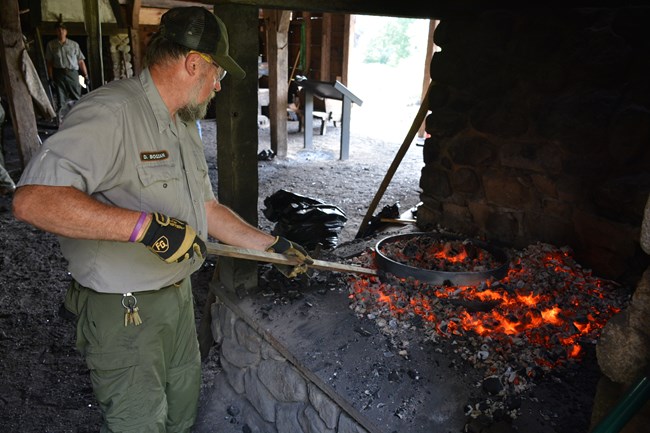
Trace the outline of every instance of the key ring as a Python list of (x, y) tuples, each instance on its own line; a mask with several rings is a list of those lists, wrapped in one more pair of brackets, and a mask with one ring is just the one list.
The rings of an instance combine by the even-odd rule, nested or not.
[(125, 309), (131, 310), (136, 307), (137, 303), (137, 299), (131, 292), (123, 294), (123, 297), (121, 301), (122, 304)]

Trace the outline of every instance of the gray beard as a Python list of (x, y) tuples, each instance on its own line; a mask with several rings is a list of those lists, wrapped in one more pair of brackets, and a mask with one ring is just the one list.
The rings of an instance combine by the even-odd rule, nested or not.
[(195, 122), (202, 119), (206, 116), (209, 103), (217, 93), (213, 90), (206, 100), (200, 103), (196, 101), (198, 93), (200, 90), (199, 85), (193, 89), (191, 98), (189, 103), (179, 109), (177, 113), (180, 119), (185, 122)]
[(178, 115), (181, 120), (185, 122), (194, 122), (198, 120), (202, 119), (206, 116), (207, 112), (208, 106), (212, 97), (202, 103), (190, 103), (182, 107), (178, 111)]

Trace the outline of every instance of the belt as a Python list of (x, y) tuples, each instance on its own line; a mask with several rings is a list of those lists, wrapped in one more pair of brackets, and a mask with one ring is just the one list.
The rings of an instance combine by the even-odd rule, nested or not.
[[(176, 288), (180, 287), (187, 277), (176, 282), (166, 286), (161, 287), (160, 289), (144, 291), (133, 292), (131, 293), (138, 294), (149, 294), (158, 292), (161, 290), (172, 288)], [(124, 295), (120, 293), (106, 292), (98, 292), (92, 289), (83, 286), (75, 280), (72, 281), (80, 288), (88, 289), (100, 294), (113, 295)]]
[(55, 68), (57, 67), (53, 68), (54, 70), (67, 71), (78, 71), (78, 69), (62, 68)]
[(165, 289), (173, 288), (177, 288), (181, 286), (185, 279), (182, 279), (178, 281), (169, 285), (161, 287), (160, 289), (155, 290), (132, 292), (134, 294), (149, 294), (158, 292)]

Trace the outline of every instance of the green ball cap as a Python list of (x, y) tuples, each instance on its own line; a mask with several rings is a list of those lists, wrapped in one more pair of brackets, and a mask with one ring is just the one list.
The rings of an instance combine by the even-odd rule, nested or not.
[(208, 54), (222, 67), (230, 74), (239, 79), (243, 79), (246, 75), (244, 71), (229, 54), (228, 34), (224, 23), (215, 15), (203, 7), (194, 6), (190, 7), (178, 7), (170, 9), (162, 15), (159, 30), (162, 36), (166, 39), (193, 50)]

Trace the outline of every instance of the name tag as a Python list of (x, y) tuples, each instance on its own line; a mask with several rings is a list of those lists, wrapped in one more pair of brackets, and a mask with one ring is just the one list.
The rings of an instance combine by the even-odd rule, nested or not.
[(141, 161), (157, 161), (164, 160), (169, 158), (169, 153), (166, 151), (159, 151), (157, 152), (141, 152), (140, 155)]

